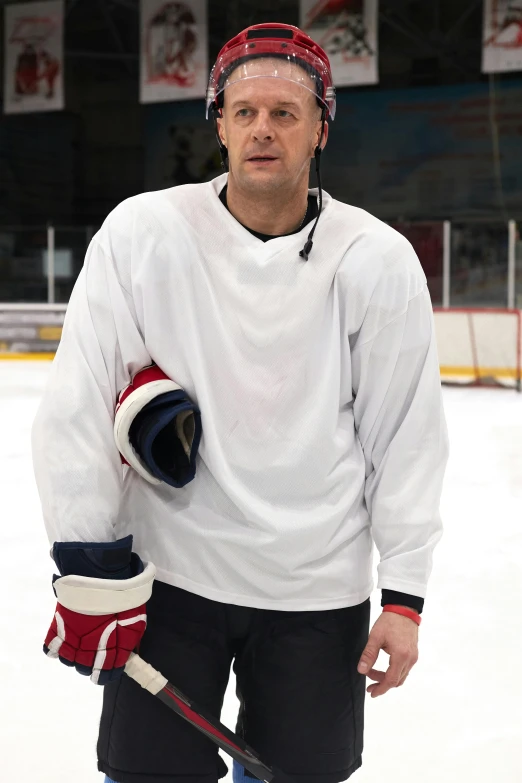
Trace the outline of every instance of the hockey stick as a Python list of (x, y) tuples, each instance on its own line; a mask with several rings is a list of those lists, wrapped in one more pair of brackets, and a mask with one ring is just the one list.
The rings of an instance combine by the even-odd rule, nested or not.
[(172, 710), (202, 733), (234, 759), (240, 763), (250, 772), (265, 783), (293, 783), (293, 779), (275, 768), (269, 766), (260, 760), (256, 752), (246, 745), (243, 740), (228, 729), (219, 721), (193, 702), (149, 664), (144, 661), (139, 655), (132, 653), (129, 658), (125, 667), (125, 673), (134, 680), (142, 687), (158, 698)]

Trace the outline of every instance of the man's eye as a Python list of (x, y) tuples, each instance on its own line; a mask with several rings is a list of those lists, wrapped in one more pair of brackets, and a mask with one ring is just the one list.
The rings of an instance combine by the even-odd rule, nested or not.
[(250, 110), (246, 108), (242, 108), (244, 109), (240, 109), (237, 113), (238, 116), (245, 117), (249, 115), (249, 112)]
[(279, 110), (275, 113), (279, 116), (284, 118), (292, 116), (290, 112), (285, 110)]

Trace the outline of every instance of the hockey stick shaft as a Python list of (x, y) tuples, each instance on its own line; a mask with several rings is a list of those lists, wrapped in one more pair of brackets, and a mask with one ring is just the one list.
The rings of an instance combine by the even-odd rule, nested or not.
[(218, 720), (196, 704), (165, 678), (156, 670), (137, 655), (132, 653), (125, 667), (126, 674), (159, 699), (172, 710), (202, 733), (255, 776), (266, 783), (292, 783), (292, 779), (283, 773), (270, 767), (260, 760), (257, 753), (250, 748), (242, 739), (232, 732)]

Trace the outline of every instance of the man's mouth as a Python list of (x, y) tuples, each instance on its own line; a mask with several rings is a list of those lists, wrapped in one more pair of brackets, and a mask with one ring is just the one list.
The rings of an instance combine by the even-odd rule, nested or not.
[(274, 156), (266, 155), (260, 155), (258, 156), (252, 156), (248, 158), (248, 162), (249, 161), (255, 162), (262, 161), (266, 162), (278, 159)]

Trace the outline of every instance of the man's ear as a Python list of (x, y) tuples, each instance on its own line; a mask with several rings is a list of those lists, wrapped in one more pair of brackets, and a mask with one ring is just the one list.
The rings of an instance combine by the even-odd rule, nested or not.
[(311, 159), (315, 157), (315, 152), (319, 143), (320, 139), (321, 139), (321, 150), (323, 150), (326, 145), (327, 139), (328, 139), (329, 127), (327, 122), (325, 122), (324, 127), (324, 132), (321, 138), (321, 127), (322, 121), (319, 121), (319, 126), (313, 142), (313, 147), (311, 155)]
[[(328, 139), (329, 131), (329, 127), (328, 122), (324, 122), (324, 130), (321, 141), (321, 150), (324, 150), (325, 147)], [(321, 131), (320, 127), (318, 132), (317, 139), (317, 145), (319, 142), (319, 140), (321, 136)]]
[(217, 122), (218, 135), (223, 145), (226, 146), (226, 135), (225, 130), (222, 109), (221, 111), (221, 116), (216, 118)]

